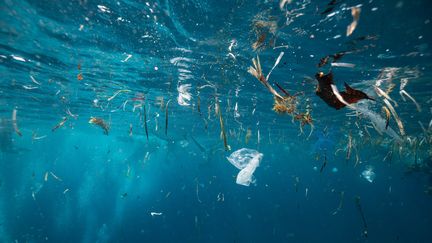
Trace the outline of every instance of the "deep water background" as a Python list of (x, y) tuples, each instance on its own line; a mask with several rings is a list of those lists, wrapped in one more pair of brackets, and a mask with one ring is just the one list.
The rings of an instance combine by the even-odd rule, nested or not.
[[(0, 0), (0, 237), (2, 242), (432, 242), (432, 197), (424, 192), (432, 185), (431, 172), (426, 170), (408, 174), (407, 170), (414, 163), (426, 164), (432, 154), (430, 144), (421, 140), (430, 138), (432, 61), (430, 57), (432, 6), (428, 1), (339, 1), (333, 17), (319, 14), (327, 7), (324, 1), (294, 1), (282, 12), (277, 1), (241, 0), (211, 1), (186, 0), (142, 1), (74, 1), (46, 0), (34, 1)], [(351, 44), (363, 50), (343, 57), (343, 62), (354, 63), (356, 68), (332, 68), (340, 89), (345, 81), (377, 98), (372, 86), (384, 68), (396, 68), (394, 76), (395, 90), (391, 95), (399, 104), (397, 108), (407, 133), (402, 144), (396, 144), (388, 136), (377, 133), (366, 119), (358, 119), (347, 109), (335, 111), (315, 95), (314, 75), (319, 70), (316, 65), (321, 57), (347, 49)], [(309, 137), (310, 125), (303, 126), (304, 133), (300, 133), (299, 124), (289, 117), (272, 112), (273, 98), (247, 70), (256, 54), (250, 46), (257, 39), (252, 29), (254, 19), (259, 14), (279, 24), (275, 46), (258, 52), (266, 75), (282, 50), (285, 54), (271, 76), (292, 93), (304, 91), (298, 107), (312, 110), (315, 128)], [(259, 150), (264, 156), (254, 175), (256, 183), (248, 187), (235, 184), (238, 170), (225, 159), (231, 152), (244, 147)], [(360, 23), (351, 37), (345, 37), (346, 26), (352, 21), (349, 7), (362, 4)], [(215, 113), (215, 100), (219, 101), (231, 151), (225, 151), (218, 117)], [(423, 108), (419, 113), (412, 101), (403, 101), (398, 92), (403, 78), (410, 80), (405, 88)], [(178, 103), (178, 86), (190, 84), (191, 99), (185, 107)], [(112, 124), (109, 135), (87, 121), (95, 115)], [(346, 147), (349, 134), (354, 138), (356, 150), (346, 161)], [(359, 196), (369, 232), (366, 238), (361, 216), (355, 202)], [(371, 184), (360, 174), (370, 166), (377, 175)], [(21, 137), (15, 133), (11, 116), (15, 108)], [(149, 139), (144, 135), (143, 104), (146, 110)], [(355, 38), (368, 35), (377, 36), (377, 40), (362, 41)], [(64, 117), (68, 117), (64, 127), (51, 131)], [(369, 105), (380, 115), (382, 102)], [(293, 22), (287, 25), (286, 10), (296, 10), (287, 18)], [(390, 127), (398, 132), (395, 120), (390, 120)], [(170, 119), (165, 135), (165, 115)], [(325, 155), (328, 163), (320, 173)], [(111, 99), (117, 91), (129, 89)], [(422, 131), (419, 121), (429, 130)], [(252, 137), (245, 139), (249, 128)], [(414, 150), (411, 140), (419, 146)]]

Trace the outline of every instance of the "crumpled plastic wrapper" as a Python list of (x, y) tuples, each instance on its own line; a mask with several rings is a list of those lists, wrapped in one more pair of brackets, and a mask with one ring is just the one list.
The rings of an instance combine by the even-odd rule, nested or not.
[(236, 179), (236, 183), (240, 185), (248, 186), (255, 181), (253, 174), (257, 167), (258, 167), (263, 156), (263, 154), (255, 150), (246, 148), (242, 148), (234, 152), (227, 158), (230, 163), (240, 170), (238, 174)]

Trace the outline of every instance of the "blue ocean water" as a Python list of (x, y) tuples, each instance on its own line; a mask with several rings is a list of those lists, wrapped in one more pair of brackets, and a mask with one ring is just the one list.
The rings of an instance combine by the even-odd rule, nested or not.
[[(206, 0), (167, 0), (151, 1), (129, 0), (0, 0), (0, 242), (392, 242), (431, 242), (432, 212), (432, 82), (431, 34), (432, 4), (426, 0), (315, 1), (309, 0)], [(335, 110), (316, 94), (320, 74), (333, 73), (334, 84), (342, 93), (345, 83), (371, 97)], [(227, 159), (243, 148), (251, 149), (252, 155), (236, 166)], [(264, 74), (254, 76), (254, 70), (259, 70), (258, 61)]]

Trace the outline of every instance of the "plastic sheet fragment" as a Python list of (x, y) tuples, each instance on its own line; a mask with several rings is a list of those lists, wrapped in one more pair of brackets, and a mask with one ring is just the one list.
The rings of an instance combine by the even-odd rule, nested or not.
[(238, 174), (236, 179), (236, 183), (240, 185), (249, 186), (251, 182), (254, 182), (253, 174), (259, 165), (262, 158), (263, 154), (255, 150), (246, 148), (242, 148), (234, 152), (227, 158), (230, 163), (240, 170)]

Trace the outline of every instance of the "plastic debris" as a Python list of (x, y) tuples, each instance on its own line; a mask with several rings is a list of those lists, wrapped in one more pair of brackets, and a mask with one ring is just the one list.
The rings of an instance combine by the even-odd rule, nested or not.
[(66, 113), (73, 118), (76, 119), (78, 118), (78, 115), (72, 113), (69, 108), (66, 110)]
[(164, 213), (160, 212), (151, 212), (150, 214), (152, 215), (150, 216), (154, 216), (152, 217), (156, 216), (160, 216)]
[(17, 122), (17, 109), (15, 109), (17, 108), (13, 109), (12, 116), (12, 121), (13, 127), (17, 135), (22, 136), (22, 134), (18, 127)]
[(122, 62), (126, 62), (133, 56), (130, 54), (125, 54), (128, 56), (123, 60), (120, 61)]
[(249, 186), (251, 182), (254, 182), (253, 174), (257, 167), (258, 167), (263, 156), (263, 154), (255, 150), (246, 148), (242, 148), (234, 152), (227, 158), (230, 163), (240, 170), (238, 174), (236, 179), (236, 183), (240, 185)]
[(61, 181), (63, 180), (52, 172), (50, 172), (51, 176), (55, 179), (59, 181)]
[(41, 83), (37, 81), (36, 81), (34, 77), (30, 75), (30, 77), (33, 83), (38, 84), (36, 85), (41, 85)]
[(189, 103), (192, 97), (191, 92), (190, 94), (191, 84), (182, 84), (177, 87), (178, 95), (177, 100), (179, 105), (184, 106), (188, 106), (191, 104)]
[(196, 197), (198, 202), (201, 203), (203, 202), (200, 200), (199, 193), (199, 187), (200, 185), (198, 179), (196, 179)]
[(36, 132), (33, 132), (32, 139), (33, 140), (39, 140), (43, 139), (47, 137), (47, 135), (39, 136), (38, 136)]
[(11, 57), (15, 60), (23, 62), (27, 62), (25, 61), (27, 60), (22, 57), (15, 55), (12, 54)]
[(388, 127), (388, 129), (385, 128), (386, 124), (386, 121), (378, 114), (372, 111), (366, 107), (364, 106), (348, 104), (343, 98), (339, 92), (336, 86), (332, 84), (331, 87), (332, 91), (338, 100), (345, 105), (350, 109), (354, 110), (362, 114), (368, 118), (371, 122), (376, 131), (381, 134), (385, 132), (388, 135), (394, 139), (398, 142), (402, 142), (402, 139), (400, 137), (392, 128)]
[(282, 11), (287, 3), (288, 4), (289, 4), (293, 1), (291, 0), (280, 0), (279, 6)]
[(38, 87), (37, 86), (27, 85), (22, 85), (23, 88), (27, 90), (31, 90), (38, 89)]
[(416, 106), (418, 112), (421, 112), (421, 106), (417, 103), (415, 99), (404, 90), (400, 90), (400, 95), (404, 101), (406, 101), (404, 96), (408, 97)]
[(365, 170), (361, 173), (361, 176), (369, 182), (372, 183), (374, 180), (376, 176), (374, 170), (373, 172), (373, 167), (369, 166), (367, 166)]
[(275, 68), (280, 62), (280, 61), (282, 58), (284, 54), (284, 52), (280, 52), (280, 53), (275, 62), (275, 63), (269, 72), (266, 77), (267, 82), (268, 81), (270, 76), (272, 72)]
[(344, 63), (332, 62), (331, 65), (333, 67), (339, 67), (354, 68), (355, 66), (355, 64), (349, 63)]
[(121, 93), (126, 92), (131, 92), (131, 90), (119, 90), (115, 93), (114, 94), (114, 95), (108, 98), (107, 101), (110, 101), (115, 98), (115, 97)]

